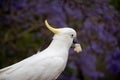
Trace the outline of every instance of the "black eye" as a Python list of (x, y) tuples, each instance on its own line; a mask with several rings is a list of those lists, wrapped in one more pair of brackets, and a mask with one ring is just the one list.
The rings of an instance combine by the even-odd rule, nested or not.
[(72, 37), (75, 35), (71, 34), (71, 38)]

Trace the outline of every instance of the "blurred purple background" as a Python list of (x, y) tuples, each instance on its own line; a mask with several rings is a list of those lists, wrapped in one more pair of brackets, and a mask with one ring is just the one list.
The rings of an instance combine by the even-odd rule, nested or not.
[(73, 49), (70, 49), (69, 59), (68, 62), (67, 66), (65, 70), (60, 76), (57, 80), (120, 80), (120, 10), (119, 12), (120, 6), (120, 1), (118, 0), (0, 0), (0, 68), (2, 68), (8, 66), (17, 62), (34, 54), (39, 50), (41, 51), (42, 50), (48, 46), (52, 39), (53, 34), (48, 30), (47, 29), (44, 24), (44, 20), (47, 19), (51, 25), (57, 28), (65, 27), (69, 27), (73, 28), (77, 31), (77, 35), (83, 50), (82, 52), (78, 54), (73, 51)]

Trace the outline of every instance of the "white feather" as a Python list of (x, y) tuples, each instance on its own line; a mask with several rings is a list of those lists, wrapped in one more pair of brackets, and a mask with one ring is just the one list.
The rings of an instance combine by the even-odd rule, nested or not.
[(73, 38), (71, 38), (70, 34), (74, 34), (76, 37), (76, 33), (73, 29), (69, 28), (64, 28), (62, 33), (58, 34), (55, 34), (55, 35), (52, 42), (51, 43), (46, 49), (34, 55), (19, 62), (8, 67), (4, 68), (0, 70), (0, 80), (54, 80), (61, 74), (65, 67), (67, 62), (68, 57), (68, 53), (69, 49), (72, 44)]

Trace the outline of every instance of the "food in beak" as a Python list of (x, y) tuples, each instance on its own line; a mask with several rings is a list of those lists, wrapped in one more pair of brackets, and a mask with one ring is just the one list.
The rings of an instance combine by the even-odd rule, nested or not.
[(78, 53), (82, 51), (81, 45), (77, 43), (75, 44), (74, 45), (74, 51)]

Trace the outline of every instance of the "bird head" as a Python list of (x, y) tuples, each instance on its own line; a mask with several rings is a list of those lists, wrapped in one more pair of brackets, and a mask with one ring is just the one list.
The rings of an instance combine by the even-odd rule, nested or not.
[(68, 45), (68, 47), (70, 47), (76, 44), (77, 42), (76, 37), (77, 35), (75, 30), (71, 28), (54, 28), (48, 24), (47, 20), (45, 20), (45, 24), (47, 28), (55, 34), (53, 38), (56, 40), (58, 40), (62, 42), (63, 42), (63, 43)]

